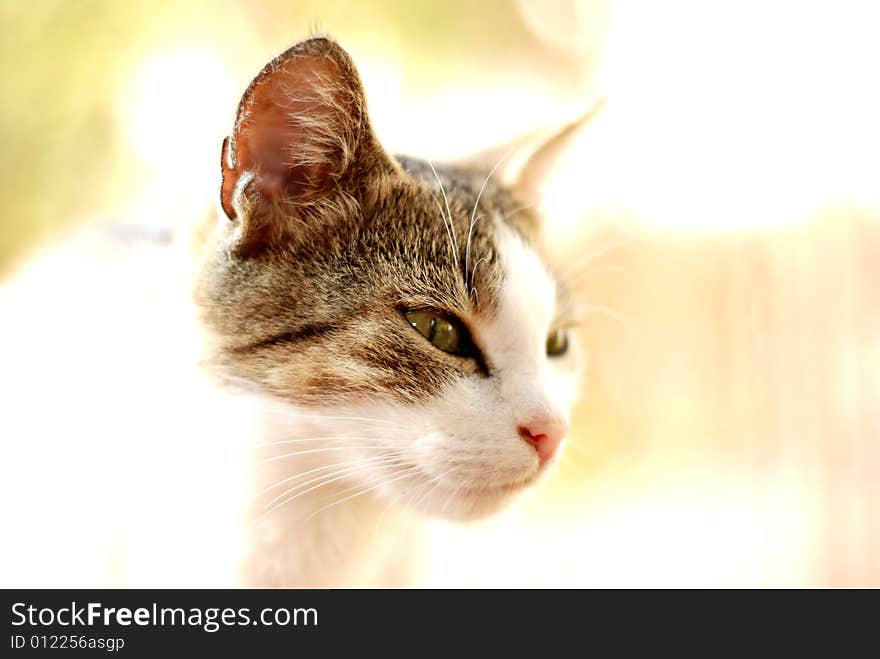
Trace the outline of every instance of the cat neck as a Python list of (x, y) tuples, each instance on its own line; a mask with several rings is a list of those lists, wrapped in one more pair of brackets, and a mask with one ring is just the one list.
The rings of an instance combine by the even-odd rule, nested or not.
[[(356, 587), (410, 585), (418, 566), (421, 525), (414, 516), (378, 495), (375, 490), (344, 477), (334, 477), (333, 463), (319, 450), (327, 446), (307, 441), (308, 449), (317, 451), (264, 462), (249, 475), (248, 498), (253, 504), (244, 511), (242, 558), (238, 578), (241, 584), (250, 586), (321, 587), (343, 584)], [(303, 423), (298, 437), (291, 437), (289, 429), (282, 430), (277, 427), (277, 418), (271, 412), (275, 404), (264, 406), (258, 442), (268, 446), (280, 444), (284, 455), (284, 446), (300, 447), (299, 440), (311, 440), (320, 429), (320, 423)]]
[(322, 496), (309, 494), (299, 498), (296, 502), (257, 519), (251, 519), (246, 532), (243, 557), (239, 577), (240, 583), (251, 586), (290, 587), (325, 587), (342, 584), (354, 587), (404, 585), (410, 582), (409, 557), (408, 551), (412, 544), (408, 539), (413, 535), (413, 526), (403, 521), (406, 516), (375, 497), (368, 495), (336, 505), (331, 509), (326, 508), (326, 496), (345, 497), (346, 487), (340, 486)]

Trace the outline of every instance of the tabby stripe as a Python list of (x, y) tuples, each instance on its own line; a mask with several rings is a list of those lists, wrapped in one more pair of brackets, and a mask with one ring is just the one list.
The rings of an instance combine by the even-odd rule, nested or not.
[(313, 324), (306, 325), (299, 329), (278, 334), (234, 349), (237, 353), (256, 351), (261, 349), (278, 345), (287, 345), (314, 338), (319, 337), (334, 331), (335, 327), (329, 324)]

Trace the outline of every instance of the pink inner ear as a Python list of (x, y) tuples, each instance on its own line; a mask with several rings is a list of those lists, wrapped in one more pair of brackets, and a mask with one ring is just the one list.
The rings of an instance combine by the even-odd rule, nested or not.
[(243, 97), (230, 145), (233, 164), (231, 168), (224, 155), (222, 197), (224, 210), (231, 219), (235, 217), (232, 199), (240, 176), (247, 171), (255, 175), (253, 186), (264, 198), (276, 200), (306, 201), (309, 197), (326, 189), (330, 178), (341, 176), (353, 149), (351, 123), (357, 122), (359, 82), (347, 78), (338, 64), (326, 54), (292, 53), (268, 65), (254, 81)]

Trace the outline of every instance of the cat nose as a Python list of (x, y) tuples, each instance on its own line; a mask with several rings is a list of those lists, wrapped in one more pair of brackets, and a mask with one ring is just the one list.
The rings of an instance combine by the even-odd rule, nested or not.
[(520, 436), (537, 451), (539, 459), (542, 463), (550, 459), (558, 448), (568, 431), (568, 424), (560, 417), (546, 415), (529, 421), (518, 428)]

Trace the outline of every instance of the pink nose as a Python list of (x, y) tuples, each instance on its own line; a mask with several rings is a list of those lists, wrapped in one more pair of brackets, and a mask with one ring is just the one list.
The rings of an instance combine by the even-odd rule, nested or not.
[(518, 428), (520, 436), (528, 443), (534, 447), (541, 462), (545, 462), (551, 458), (558, 448), (567, 433), (568, 428), (566, 423), (561, 419), (549, 416), (530, 421)]

